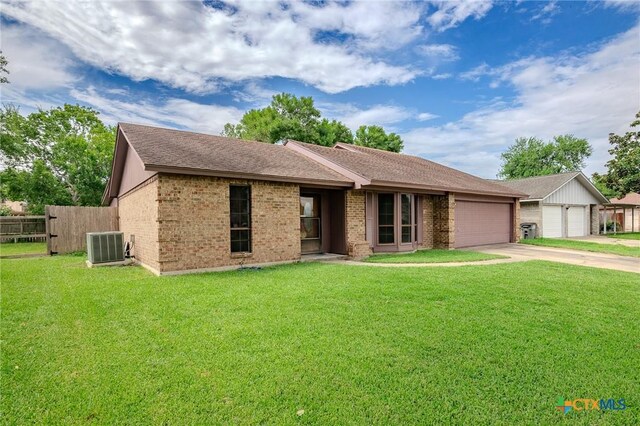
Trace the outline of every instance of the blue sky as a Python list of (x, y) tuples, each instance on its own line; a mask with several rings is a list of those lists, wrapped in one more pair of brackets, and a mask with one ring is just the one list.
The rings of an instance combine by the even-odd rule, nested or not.
[(516, 2), (466, 1), (430, 2), (274, 2), (238, 1), (54, 2), (1, 0), (0, 45), (9, 62), (11, 84), (1, 87), (2, 102), (19, 104), (24, 113), (69, 102), (95, 107), (106, 122), (130, 121), (218, 134), (226, 122), (236, 122), (245, 110), (266, 105), (274, 93), (283, 91), (313, 97), (325, 116), (341, 120), (354, 129), (363, 124), (378, 124), (403, 136), (406, 151), (484, 177), (494, 177), (500, 165), (500, 153), (519, 136), (550, 137), (567, 133), (588, 138), (595, 148), (585, 172), (602, 171), (608, 158), (607, 133), (625, 131), (640, 106), (640, 9), (637, 2), (617, 1)]

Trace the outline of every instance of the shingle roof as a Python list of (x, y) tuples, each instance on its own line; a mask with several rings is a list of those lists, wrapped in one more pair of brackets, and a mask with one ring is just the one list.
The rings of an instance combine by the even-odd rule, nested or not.
[(560, 187), (581, 173), (579, 172), (568, 172), (565, 173), (527, 178), (501, 181), (496, 181), (501, 184), (529, 195), (529, 197), (522, 199), (522, 201), (531, 200), (540, 200), (545, 198)]
[(373, 186), (411, 188), (513, 197), (519, 197), (525, 194), (499, 184), (418, 157), (344, 144), (331, 148), (291, 141), (292, 145), (304, 148), (300, 150), (285, 146), (156, 127), (126, 123), (119, 123), (119, 129), (144, 164), (146, 170), (173, 173), (185, 173), (315, 184), (350, 187), (362, 177), (366, 184)]
[(526, 195), (501, 185), (439, 164), (419, 157), (352, 145), (338, 144), (333, 148), (324, 147), (290, 140), (287, 144), (293, 143), (359, 175), (370, 181), (370, 185), (393, 186), (413, 186), (429, 189), (468, 193), (477, 193), (516, 197)]
[(321, 164), (280, 145), (234, 139), (218, 136), (120, 122), (119, 127), (146, 167), (150, 170), (158, 170), (164, 168), (197, 170), (220, 173), (224, 175), (237, 175), (260, 176), (267, 180), (271, 178), (296, 182), (324, 182), (331, 184), (347, 185), (352, 184), (351, 180)]
[(624, 197), (620, 199), (616, 198), (612, 198), (610, 201), (611, 204), (621, 204), (636, 205), (640, 205), (640, 194), (636, 193), (628, 193)]

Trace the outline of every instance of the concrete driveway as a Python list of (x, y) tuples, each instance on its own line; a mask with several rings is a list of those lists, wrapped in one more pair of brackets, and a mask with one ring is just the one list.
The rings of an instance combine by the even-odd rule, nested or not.
[(514, 261), (535, 260), (543, 260), (563, 263), (622, 271), (640, 273), (640, 258), (635, 258), (623, 256), (566, 249), (514, 244), (503, 244), (468, 248), (472, 250), (487, 253), (507, 256), (511, 257)]
[(581, 241), (592, 242), (600, 244), (614, 244), (627, 246), (629, 247), (640, 248), (640, 240), (621, 239), (613, 237), (609, 237), (602, 235), (592, 235), (590, 236), (566, 238), (572, 240)]

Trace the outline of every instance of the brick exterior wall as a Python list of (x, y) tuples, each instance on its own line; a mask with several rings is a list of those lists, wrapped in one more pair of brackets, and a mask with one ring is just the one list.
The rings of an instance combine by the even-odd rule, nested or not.
[[(160, 175), (158, 189), (159, 272), (165, 272), (191, 270), (299, 260), (300, 254), (299, 186), (294, 184), (227, 179), (210, 177), (179, 175)], [(251, 185), (252, 231), (252, 252), (248, 254), (232, 254), (230, 250), (230, 221), (229, 184)]]
[(156, 270), (160, 268), (159, 260), (158, 231), (158, 210), (157, 206), (158, 190), (158, 177), (154, 176), (134, 190), (118, 199), (119, 228), (124, 234), (125, 241), (131, 241), (131, 235), (135, 235), (135, 244), (133, 250), (136, 260), (141, 262)]
[(368, 256), (372, 253), (369, 242), (366, 241), (366, 223), (365, 214), (366, 208), (365, 191), (361, 190), (346, 190), (345, 209), (346, 231), (347, 251), (349, 256), (355, 258), (362, 258)]
[(433, 248), (450, 249), (454, 248), (455, 240), (455, 197), (453, 193), (449, 193), (441, 196), (433, 196)]
[(520, 238), (520, 234), (521, 212), (521, 206), (519, 200), (516, 200), (513, 206), (513, 212), (512, 216), (513, 220), (512, 242), (519, 242)]
[(422, 220), (422, 242), (418, 245), (423, 249), (430, 249), (434, 247), (434, 200), (433, 196), (425, 195), (422, 198), (422, 209), (423, 213)]
[(600, 231), (600, 214), (599, 205), (591, 205), (590, 208), (590, 233), (593, 235), (598, 235)]

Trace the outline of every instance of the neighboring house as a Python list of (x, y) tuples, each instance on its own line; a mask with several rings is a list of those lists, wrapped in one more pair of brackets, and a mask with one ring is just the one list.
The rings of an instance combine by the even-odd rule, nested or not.
[(417, 157), (343, 144), (330, 148), (290, 141), (283, 146), (139, 125), (118, 124), (112, 172), (103, 201), (104, 205), (118, 205), (120, 229), (128, 240), (133, 240), (135, 258), (157, 274), (295, 261), (307, 253), (337, 253), (359, 258), (375, 252), (406, 251), (422, 248), (448, 248), (517, 241), (518, 235), (518, 200), (524, 193)]
[(3, 200), (1, 204), (1, 205), (10, 209), (12, 213), (12, 215), (25, 215), (26, 213), (26, 206), (27, 206), (26, 202), (20, 201)]
[(527, 193), (530, 197), (521, 199), (520, 219), (522, 223), (537, 223), (537, 232), (536, 236), (548, 238), (585, 236), (599, 233), (599, 205), (609, 202), (607, 198), (603, 196), (582, 172), (569, 172), (559, 174), (504, 181), (499, 182), (515, 190)]
[(604, 205), (601, 209), (604, 217), (603, 223), (613, 222), (611, 228), (607, 229), (603, 226), (602, 232), (606, 233), (610, 231), (619, 232), (629, 232), (640, 231), (640, 194), (636, 193), (628, 193), (622, 199), (612, 198), (609, 203)]

